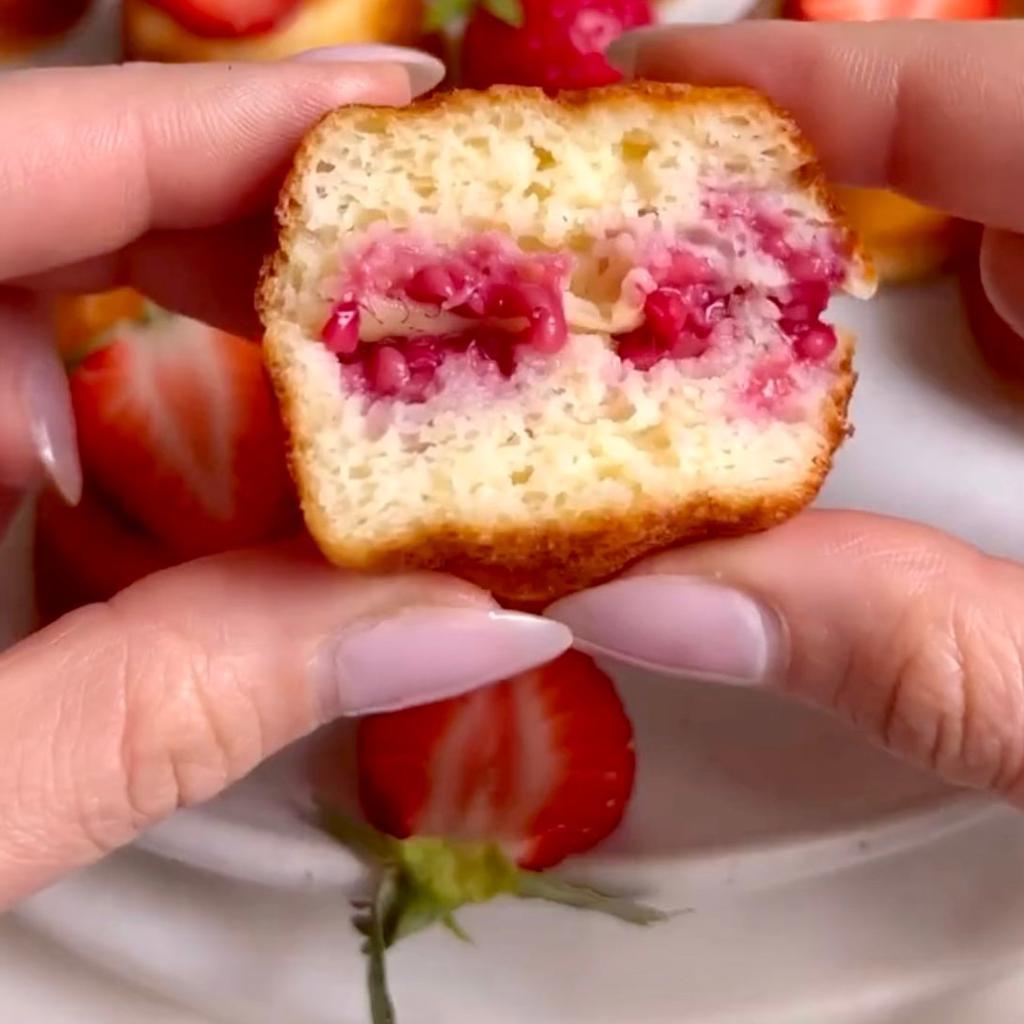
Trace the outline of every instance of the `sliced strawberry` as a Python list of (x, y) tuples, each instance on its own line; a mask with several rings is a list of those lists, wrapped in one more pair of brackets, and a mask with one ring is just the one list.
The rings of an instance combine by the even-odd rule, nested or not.
[(161, 9), (173, 18), (184, 28), (195, 35), (210, 38), (233, 38), (257, 35), (271, 31), (300, 6), (302, 0), (148, 0), (152, 5)]
[(521, 867), (538, 870), (585, 851), (610, 834), (620, 823), (632, 791), (635, 769), (632, 728), (611, 680), (586, 656), (571, 651), (545, 667), (465, 696), (425, 706), (367, 718), (360, 723), (357, 746), (360, 798), (365, 816), (379, 829), (399, 838), (420, 835), (500, 842)]
[(868, 21), (892, 19), (920, 19), (953, 20), (979, 19), (998, 16), (1000, 12), (1000, 0), (790, 0), (785, 13), (790, 17), (806, 20), (822, 20)]
[(34, 556), (37, 608), (45, 623), (77, 607), (109, 598), (138, 580), (172, 565), (176, 560), (161, 544), (125, 520), (87, 487), (80, 503), (72, 508), (53, 492), (43, 492), (38, 500)]
[(105, 334), (125, 321), (141, 321), (146, 317), (147, 305), (145, 297), (129, 287), (90, 295), (60, 296), (54, 301), (53, 318), (58, 348), (66, 363), (73, 366), (79, 362), (103, 340)]
[(123, 511), (182, 559), (254, 544), (284, 535), (297, 527), (297, 505), (286, 467), (283, 431), (257, 345), (179, 316), (158, 313), (146, 322), (122, 323), (100, 348), (86, 357), (70, 377), (84, 475)]

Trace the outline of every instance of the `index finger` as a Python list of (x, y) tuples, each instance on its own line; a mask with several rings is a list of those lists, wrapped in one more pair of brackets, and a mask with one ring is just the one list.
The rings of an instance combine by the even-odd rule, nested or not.
[(0, 84), (0, 280), (24, 277), (120, 250), (149, 231), (209, 228), (243, 216), (265, 202), (302, 136), (323, 114), (345, 103), (400, 104), (411, 99), (410, 73), (395, 64), (286, 62), (275, 64), (175, 66), (146, 65), (18, 72), (2, 77)]
[(907, 21), (865, 24), (834, 23), (750, 22), (718, 27), (682, 27), (638, 33), (610, 53), (641, 77), (706, 84), (743, 84), (763, 92), (792, 113), (817, 149), (831, 176), (848, 185), (887, 187), (958, 216), (1013, 231), (1024, 229), (1024, 20), (978, 22)]

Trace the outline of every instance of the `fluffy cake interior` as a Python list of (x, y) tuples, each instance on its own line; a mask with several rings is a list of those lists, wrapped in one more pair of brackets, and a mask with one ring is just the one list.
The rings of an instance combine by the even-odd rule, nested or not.
[[(296, 473), (311, 529), (334, 560), (353, 566), (385, 565), (401, 554), (412, 564), (438, 564), (458, 543), (499, 562), (504, 539), (528, 534), (540, 540), (666, 518), (686, 505), (751, 507), (813, 493), (844, 430), (843, 414), (850, 383), (848, 342), (797, 359), (785, 319), (794, 281), (814, 272), (833, 290), (869, 295), (872, 277), (834, 213), (806, 148), (788, 120), (746, 91), (624, 87), (554, 101), (528, 89), (459, 94), (403, 111), (355, 109), (335, 113), (308, 140), (283, 198), (281, 251), (268, 269), (261, 296), (269, 358), (292, 432)], [(445, 341), (473, 329), (463, 306), (422, 304), (400, 298), (412, 272), (467, 253), (472, 260), (494, 239), (492, 259), (521, 261), (525, 274), (559, 296), (551, 311), (565, 331), (559, 344), (520, 345), (514, 363)], [(677, 271), (680, 254), (711, 269), (710, 304), (682, 316), (715, 318), (697, 347), (653, 356), (643, 331), (650, 293)], [(405, 377), (413, 363), (406, 342), (423, 334), (442, 339), (444, 358), (414, 394), (378, 388), (381, 345), (405, 354)], [(341, 303), (358, 311), (358, 351), (333, 351), (324, 327)], [(489, 326), (524, 338), (525, 307)], [(552, 260), (544, 280), (531, 261)], [(704, 295), (705, 284), (685, 285), (685, 293)]]

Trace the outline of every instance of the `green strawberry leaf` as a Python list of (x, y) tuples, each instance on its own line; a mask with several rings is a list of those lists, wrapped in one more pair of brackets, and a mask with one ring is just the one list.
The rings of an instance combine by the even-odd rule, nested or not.
[(468, 16), (472, 9), (475, 0), (429, 0), (425, 10), (424, 23), (424, 30), (429, 33), (438, 31), (448, 26), (455, 21)]
[(72, 376), (82, 363), (95, 353), (124, 337), (125, 332), (133, 328), (148, 327), (168, 320), (174, 315), (146, 298), (144, 301), (142, 317), (138, 319), (122, 319), (92, 337), (76, 349), (73, 355), (65, 356), (64, 362), (67, 373)]
[(483, 0), (483, 7), (496, 18), (515, 28), (521, 28), (524, 23), (524, 13), (521, 0)]
[(461, 19), (467, 18), (478, 3), (491, 15), (515, 28), (521, 28), (524, 22), (524, 14), (521, 0), (430, 0), (426, 8), (424, 20), (424, 30), (429, 33), (438, 31)]
[(461, 941), (470, 944), (473, 942), (471, 936), (462, 928), (453, 915), (449, 913), (442, 918), (442, 924), (454, 935)]
[(367, 973), (372, 1024), (395, 1024), (394, 1010), (387, 991), (385, 961), (386, 950), (399, 940), (440, 923), (462, 941), (472, 941), (453, 916), (457, 910), (467, 904), (482, 903), (503, 896), (545, 900), (565, 906), (602, 913), (630, 923), (645, 926), (665, 920), (669, 915), (641, 903), (572, 884), (551, 876), (518, 868), (497, 843), (457, 841), (433, 837), (416, 837), (400, 840), (384, 835), (363, 821), (355, 820), (323, 803), (318, 803), (319, 822), (326, 832), (378, 871), (377, 887), (371, 900), (352, 902), (358, 912), (351, 923), (365, 939), (363, 950), (368, 959)]
[(613, 896), (585, 887), (574, 885), (561, 879), (535, 872), (521, 871), (518, 878), (517, 896), (529, 899), (539, 899), (571, 907), (599, 912), (633, 924), (645, 926), (667, 920), (669, 915), (652, 907), (618, 896)]

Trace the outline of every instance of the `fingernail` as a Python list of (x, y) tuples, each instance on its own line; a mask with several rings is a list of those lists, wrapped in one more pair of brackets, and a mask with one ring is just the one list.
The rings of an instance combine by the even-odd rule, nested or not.
[(747, 594), (717, 583), (691, 577), (655, 575), (624, 578), (556, 602), (544, 613), (572, 629), (577, 649), (669, 675), (740, 685), (756, 685), (767, 681), (780, 661), (784, 634), (777, 616)]
[(37, 346), (32, 349), (25, 368), (24, 393), (28, 423), (33, 445), (42, 468), (50, 482), (69, 504), (74, 505), (80, 500), (82, 491), (82, 473), (79, 457), (67, 375), (55, 351), (50, 346)]
[(303, 52), (290, 59), (298, 61), (349, 63), (382, 63), (399, 64), (404, 67), (408, 75), (413, 96), (418, 96), (428, 92), (439, 84), (446, 76), (446, 68), (442, 61), (425, 52), (409, 48), (379, 44), (324, 47)]
[(623, 34), (611, 42), (604, 52), (608, 62), (626, 78), (631, 78), (635, 74), (637, 54), (642, 43), (653, 34), (661, 30), (656, 25), (632, 30)]
[(324, 722), (340, 716), (392, 710), (445, 699), (551, 661), (572, 645), (571, 631), (559, 623), (523, 613), (475, 608), (412, 608), (386, 618), (354, 624), (332, 639), (322, 650), (318, 665), (321, 711)]
[(980, 254), (980, 271), (983, 288), (993, 308), (999, 316), (1015, 333), (1024, 338), (1024, 236), (989, 228), (983, 233)]

